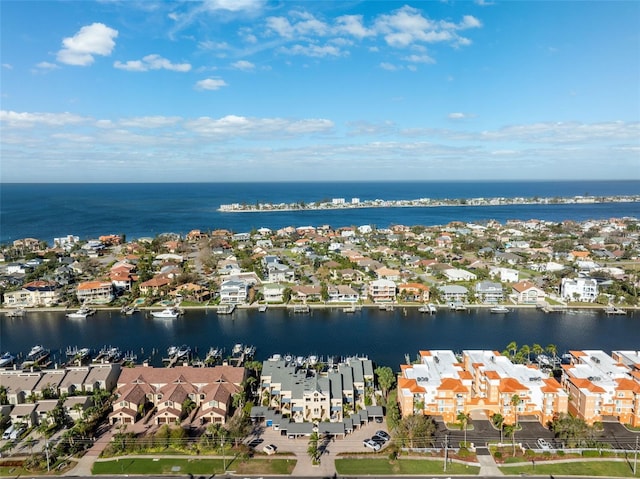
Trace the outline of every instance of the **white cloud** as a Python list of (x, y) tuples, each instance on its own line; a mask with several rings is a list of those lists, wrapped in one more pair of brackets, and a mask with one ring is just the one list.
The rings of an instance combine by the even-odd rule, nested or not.
[(361, 39), (373, 35), (374, 32), (364, 26), (362, 15), (346, 15), (338, 17), (335, 21), (336, 25), (335, 30), (337, 34), (345, 33), (356, 38)]
[(163, 69), (180, 72), (187, 72), (191, 70), (191, 65), (188, 63), (173, 64), (168, 60), (156, 54), (151, 54), (146, 56), (141, 60), (131, 60), (123, 63), (119, 61), (114, 62), (114, 66), (115, 68), (129, 71), (144, 72), (151, 70), (158, 70)]
[(38, 125), (58, 127), (69, 125), (76, 125), (87, 122), (88, 118), (66, 112), (64, 113), (38, 113), (18, 112), (7, 110), (0, 110), (0, 122), (8, 126), (18, 128), (30, 128)]
[(235, 69), (243, 71), (251, 71), (255, 69), (255, 65), (252, 63), (248, 61), (244, 60), (239, 60), (241, 61), (234, 62), (231, 66)]
[(198, 81), (196, 84), (196, 89), (201, 90), (218, 90), (223, 87), (228, 86), (226, 82), (221, 79), (217, 79), (209, 78), (207, 79)]
[(452, 120), (460, 120), (469, 118), (473, 115), (471, 115), (461, 112), (451, 112), (453, 113), (449, 113), (447, 117)]
[(397, 66), (391, 63), (386, 62), (382, 62), (379, 66), (383, 69), (389, 71), (396, 71), (400, 69), (402, 68)]
[(322, 46), (318, 45), (302, 45), (298, 44), (291, 47), (283, 47), (280, 51), (293, 55), (300, 55), (312, 57), (326, 57), (331, 56), (335, 57), (347, 55), (348, 53), (333, 45), (326, 45)]
[(186, 122), (185, 127), (189, 130), (207, 137), (217, 137), (227, 139), (237, 137), (245, 137), (253, 139), (303, 135), (322, 133), (327, 133), (335, 127), (331, 120), (321, 119), (290, 120), (279, 118), (251, 118), (234, 115), (229, 115), (218, 119), (203, 117)]
[(412, 63), (424, 63), (429, 64), (436, 63), (434, 59), (427, 55), (417, 55), (413, 54), (403, 58), (405, 59), (405, 60)]
[(44, 61), (37, 64), (36, 64), (35, 68), (40, 71), (49, 71), (61, 68), (56, 64)]
[(251, 12), (261, 10), (265, 4), (264, 0), (205, 0), (203, 5), (205, 10), (211, 11), (213, 12), (223, 10), (234, 12), (247, 11)]
[(86, 66), (94, 63), (94, 55), (109, 56), (115, 46), (115, 39), (118, 35), (118, 31), (107, 26), (101, 23), (95, 23), (83, 27), (72, 37), (64, 38), (62, 42), (63, 48), (57, 52), (57, 60), (61, 63), (78, 66)]
[(2, 63), (2, 66), (4, 69), (11, 70), (13, 69), (13, 66), (11, 64), (7, 63)]

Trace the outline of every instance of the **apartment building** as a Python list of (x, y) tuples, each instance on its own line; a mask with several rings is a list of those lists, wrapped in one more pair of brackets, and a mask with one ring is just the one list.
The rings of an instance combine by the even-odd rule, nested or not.
[(620, 423), (629, 424), (635, 427), (640, 426), (640, 380), (631, 368), (619, 360), (626, 355), (618, 351), (617, 360), (600, 350), (585, 350), (581, 351), (571, 351), (572, 364), (563, 365), (563, 384), (570, 395), (569, 412), (583, 419), (590, 424), (598, 421), (602, 421), (607, 417), (615, 417)]

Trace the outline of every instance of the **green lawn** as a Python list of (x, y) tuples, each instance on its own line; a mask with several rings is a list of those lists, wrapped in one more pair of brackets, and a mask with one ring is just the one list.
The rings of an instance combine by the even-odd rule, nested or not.
[(632, 469), (628, 463), (624, 462), (600, 461), (595, 461), (591, 462), (571, 462), (560, 464), (545, 464), (536, 462), (535, 470), (530, 462), (527, 466), (500, 467), (500, 470), (506, 475), (521, 475), (521, 473), (531, 474), (552, 475), (568, 475), (601, 476), (633, 477)]
[[(414, 474), (443, 474), (443, 460), (403, 459), (392, 461), (387, 459), (357, 458), (345, 458), (343, 459), (336, 459), (335, 464), (337, 473), (341, 475), (365, 475)], [(476, 466), (468, 466), (455, 463), (447, 464), (447, 469), (446, 474), (478, 474), (480, 468)]]
[[(141, 458), (124, 458), (107, 461), (99, 461), (95, 463), (92, 470), (92, 474), (150, 474), (159, 475), (174, 474), (181, 475), (188, 474), (209, 476), (213, 474), (223, 473), (223, 459), (201, 459), (165, 458), (161, 459)], [(237, 459), (232, 462), (229, 458), (226, 462), (227, 469), (245, 473), (257, 470), (265, 474), (290, 474), (295, 466), (296, 460), (278, 459), (255, 459), (243, 460)]]

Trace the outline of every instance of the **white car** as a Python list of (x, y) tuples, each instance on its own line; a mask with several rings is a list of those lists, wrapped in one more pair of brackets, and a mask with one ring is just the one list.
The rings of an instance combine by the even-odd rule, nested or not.
[(271, 444), (267, 445), (266, 444), (263, 448), (263, 451), (268, 455), (272, 455), (276, 453), (277, 448), (275, 445)]
[(381, 447), (382, 446), (369, 438), (364, 440), (363, 443), (364, 446), (372, 449), (375, 451), (379, 451)]
[(549, 450), (551, 449), (551, 445), (549, 442), (542, 438), (540, 438), (537, 440), (537, 444), (540, 449), (545, 450)]

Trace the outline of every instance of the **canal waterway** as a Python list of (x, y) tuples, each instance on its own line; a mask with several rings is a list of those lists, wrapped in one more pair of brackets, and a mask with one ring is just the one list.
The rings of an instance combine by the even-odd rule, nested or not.
[(640, 312), (630, 312), (625, 316), (607, 316), (603, 311), (585, 310), (547, 313), (534, 309), (516, 309), (505, 315), (491, 313), (486, 309), (471, 309), (457, 313), (443, 309), (434, 315), (422, 314), (415, 308), (396, 307), (394, 311), (381, 311), (376, 308), (367, 308), (355, 313), (345, 313), (340, 309), (313, 309), (310, 314), (294, 314), (291, 310), (272, 308), (262, 313), (255, 310), (237, 310), (231, 315), (217, 315), (215, 310), (188, 310), (184, 316), (174, 320), (154, 319), (143, 311), (128, 317), (116, 311), (101, 311), (85, 319), (67, 319), (63, 312), (29, 312), (22, 318), (10, 318), (0, 314), (0, 349), (24, 356), (35, 343), (51, 349), (53, 361), (61, 363), (65, 360), (64, 352), (68, 346), (86, 347), (97, 350), (106, 345), (118, 346), (122, 351), (134, 351), (139, 361), (148, 358), (153, 365), (160, 365), (170, 345), (187, 345), (203, 359), (210, 347), (224, 347), (228, 355), (235, 343), (256, 346), (256, 359), (263, 360), (275, 353), (303, 356), (311, 355), (324, 356), (366, 355), (377, 363), (397, 370), (407, 354), (414, 360), (419, 350), (430, 349), (486, 349), (503, 350), (509, 342), (516, 341), (518, 345), (538, 343), (543, 346), (555, 343), (559, 354), (571, 349), (640, 350)]

